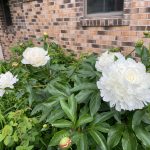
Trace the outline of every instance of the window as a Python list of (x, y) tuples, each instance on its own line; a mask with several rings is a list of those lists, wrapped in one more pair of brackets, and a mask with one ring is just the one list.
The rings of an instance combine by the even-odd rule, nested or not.
[(0, 0), (3, 11), (3, 13), (6, 25), (8, 26), (12, 25), (12, 20), (9, 6), (8, 0)]
[(119, 13), (118, 14), (122, 12), (123, 10), (123, 8), (124, 0), (86, 0), (86, 13), (87, 15), (94, 14), (101, 14), (99, 13), (108, 14), (115, 14)]
[[(84, 17), (81, 17), (80, 20), (80, 25), (84, 27), (104, 27), (121, 26), (128, 26), (130, 23), (130, 16), (131, 4), (130, 0), (84, 0)], [(124, 5), (126, 1), (128, 1), (129, 3), (129, 5)], [(127, 10), (129, 11), (126, 11)]]

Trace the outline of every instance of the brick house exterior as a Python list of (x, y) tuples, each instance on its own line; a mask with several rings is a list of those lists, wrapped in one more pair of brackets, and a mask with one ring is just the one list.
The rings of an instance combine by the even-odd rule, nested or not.
[(0, 6), (0, 41), (3, 51), (4, 56), (6, 59), (9, 55), (9, 49), (12, 45), (18, 41), (32, 39), (34, 42), (36, 38), (41, 37), (44, 32), (47, 32), (49, 35), (51, 40), (56, 42), (65, 48), (73, 50), (77, 52), (88, 52), (90, 51), (99, 53), (108, 49), (112, 47), (121, 47), (124, 53), (128, 52), (132, 50), (135, 42), (139, 39), (143, 39), (148, 46), (150, 43), (150, 38), (143, 38), (143, 31), (150, 30), (150, 0), (124, 0), (124, 4), (123, 15), (119, 16), (85, 16), (85, 0), (9, 0), (9, 4), (13, 23), (11, 26), (6, 26), (4, 16), (2, 10), (2, 6)]

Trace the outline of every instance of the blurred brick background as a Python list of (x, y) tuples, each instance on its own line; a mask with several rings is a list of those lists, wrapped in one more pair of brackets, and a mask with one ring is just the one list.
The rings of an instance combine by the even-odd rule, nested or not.
[[(64, 47), (64, 48), (73, 50), (77, 52), (95, 52), (99, 53), (108, 49), (112, 47), (122, 47), (123, 53), (127, 53), (133, 50), (133, 47), (136, 41), (142, 38), (148, 46), (150, 43), (150, 38), (143, 38), (143, 31), (150, 30), (150, 0), (124, 0), (124, 15), (121, 17), (114, 17), (110, 16), (106, 18), (104, 17), (84, 17), (84, 0), (9, 0), (10, 9), (13, 21), (13, 26), (6, 26), (3, 15), (4, 14), (0, 13), (0, 40), (2, 46), (4, 57), (7, 58), (9, 57), (9, 48), (14, 45), (17, 41), (21, 41), (31, 39), (34, 41), (43, 35), (43, 32), (48, 32), (51, 41), (54, 41)], [(0, 7), (0, 12), (2, 11), (1, 5)]]

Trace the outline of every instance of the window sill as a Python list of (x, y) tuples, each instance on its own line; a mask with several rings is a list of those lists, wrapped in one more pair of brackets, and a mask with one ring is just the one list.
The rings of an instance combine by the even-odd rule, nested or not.
[(123, 16), (113, 17), (113, 16), (111, 17), (107, 17), (101, 18), (103, 17), (98, 17), (92, 18), (94, 17), (86, 18), (81, 18), (80, 21), (80, 25), (84, 27), (104, 27), (119, 26), (128, 26), (129, 24), (129, 20), (127, 20), (123, 19)]

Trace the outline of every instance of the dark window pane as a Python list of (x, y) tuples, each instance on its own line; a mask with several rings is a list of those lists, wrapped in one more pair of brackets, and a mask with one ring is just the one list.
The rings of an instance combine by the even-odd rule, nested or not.
[(3, 9), (5, 19), (6, 23), (7, 26), (12, 25), (12, 20), (9, 6), (8, 0), (1, 0), (1, 2)]
[(90, 14), (95, 13), (99, 13), (110, 12), (121, 11), (123, 10), (123, 6), (124, 0), (87, 0), (87, 13)]

